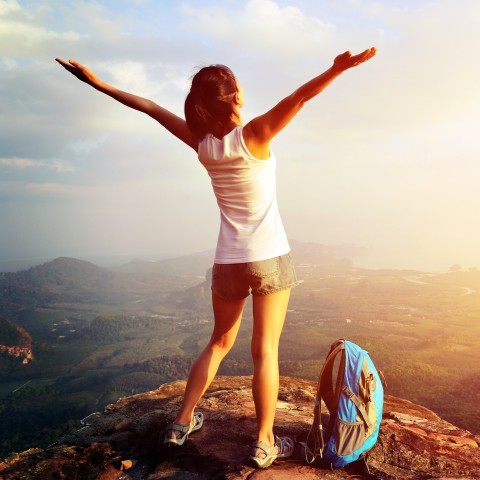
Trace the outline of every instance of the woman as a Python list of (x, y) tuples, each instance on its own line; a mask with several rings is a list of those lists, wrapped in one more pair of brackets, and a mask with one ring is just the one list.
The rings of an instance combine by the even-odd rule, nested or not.
[(336, 57), (331, 68), (303, 85), (268, 111), (243, 125), (240, 111), (243, 104), (243, 89), (229, 69), (221, 64), (202, 68), (193, 77), (190, 91), (185, 101), (185, 120), (147, 99), (125, 92), (103, 82), (91, 71), (77, 62), (56, 59), (60, 64), (79, 79), (130, 108), (146, 113), (195, 151), (209, 174), (220, 211), (221, 221), (212, 275), (212, 301), (214, 316), (214, 328), (210, 341), (194, 363), (189, 375), (182, 404), (175, 420), (167, 428), (164, 445), (183, 445), (190, 434), (203, 426), (203, 415), (195, 411), (195, 407), (213, 379), (222, 360), (234, 344), (239, 328), (246, 299), (252, 293), (253, 327), (251, 350), (254, 368), (252, 388), (258, 426), (257, 441), (253, 446), (249, 458), (257, 467), (268, 467), (276, 459), (289, 457), (294, 451), (291, 438), (274, 436), (273, 428), (279, 384), (278, 349), (291, 289), (297, 282), (287, 239), (277, 207), (275, 180), (275, 159), (270, 149), (270, 142), (293, 118), (306, 102), (318, 94), (344, 71), (366, 61), (375, 55), (375, 47), (356, 55), (346, 52)]

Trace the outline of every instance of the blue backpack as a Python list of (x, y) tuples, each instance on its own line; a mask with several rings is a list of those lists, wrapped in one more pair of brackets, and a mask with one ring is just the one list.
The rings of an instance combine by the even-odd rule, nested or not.
[[(363, 457), (366, 452), (373, 447), (377, 440), (382, 417), (384, 393), (381, 379), (368, 353), (354, 343), (342, 339), (333, 343), (320, 374), (314, 410), (314, 419), (306, 441), (303, 445), (307, 462), (312, 463), (318, 458), (332, 467), (342, 467)], [(322, 400), (329, 412), (322, 413)]]

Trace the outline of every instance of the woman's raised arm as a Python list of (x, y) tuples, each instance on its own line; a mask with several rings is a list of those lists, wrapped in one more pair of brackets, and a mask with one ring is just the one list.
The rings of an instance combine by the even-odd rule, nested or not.
[(306, 102), (320, 93), (336, 78), (343, 72), (368, 60), (374, 56), (376, 52), (376, 48), (370, 48), (357, 55), (353, 55), (348, 51), (336, 57), (331, 67), (323, 73), (304, 84), (266, 113), (251, 120), (244, 128), (243, 133), (246, 144), (252, 153), (259, 152), (261, 156), (258, 158), (267, 158), (269, 150), (269, 142), (276, 135), (289, 123), (300, 110)]
[(189, 146), (197, 151), (198, 140), (190, 131), (185, 120), (181, 118), (150, 100), (118, 89), (102, 81), (90, 70), (72, 59), (67, 62), (56, 57), (56, 61), (76, 77), (99, 91), (111, 97), (126, 106), (142, 112), (148, 115), (157, 121), (170, 132)]

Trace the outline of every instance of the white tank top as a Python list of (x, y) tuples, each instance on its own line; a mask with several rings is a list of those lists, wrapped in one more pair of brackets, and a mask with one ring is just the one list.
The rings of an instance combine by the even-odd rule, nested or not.
[(235, 128), (221, 140), (208, 133), (198, 146), (198, 158), (209, 174), (220, 211), (220, 227), (215, 258), (216, 263), (226, 264), (250, 262), (263, 260), (286, 254), (291, 251), (278, 210), (275, 179), (276, 161), (272, 153), (268, 160), (260, 160), (251, 155), (243, 141), (242, 126)]

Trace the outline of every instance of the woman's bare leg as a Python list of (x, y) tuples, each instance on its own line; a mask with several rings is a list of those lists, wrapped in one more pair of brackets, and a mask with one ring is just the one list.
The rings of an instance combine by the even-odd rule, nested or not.
[(275, 415), (279, 384), (278, 350), (280, 337), (284, 323), (290, 295), (290, 288), (272, 294), (253, 297), (253, 312), (254, 320), (252, 340), (252, 355), (254, 366), (254, 372), (252, 388), (258, 426), (258, 441), (263, 441), (270, 445), (274, 444), (273, 426)]
[(246, 299), (231, 301), (225, 300), (212, 293), (212, 301), (214, 316), (214, 329), (210, 340), (193, 365), (189, 374), (185, 391), (183, 402), (175, 420), (176, 423), (187, 425), (192, 421), (195, 407), (198, 402), (214, 378), (221, 362), (234, 344), (240, 325), (244, 306)]

